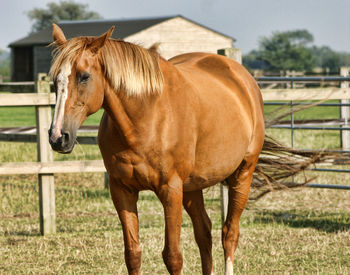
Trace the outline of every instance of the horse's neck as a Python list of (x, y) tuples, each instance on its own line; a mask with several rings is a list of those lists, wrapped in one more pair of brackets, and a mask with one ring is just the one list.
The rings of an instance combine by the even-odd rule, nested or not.
[[(174, 77), (174, 73), (176, 69), (166, 61), (161, 60), (161, 65), (164, 72), (168, 72), (164, 76), (164, 89), (161, 94), (148, 95), (144, 97), (134, 97), (132, 96), (128, 97), (125, 95), (120, 96), (124, 92), (116, 92), (109, 84), (105, 84), (109, 87), (105, 91), (105, 97), (103, 107), (110, 117), (125, 139), (125, 141), (130, 147), (135, 148), (139, 145), (138, 143), (141, 135), (145, 138), (150, 133), (149, 129), (144, 128), (152, 124), (152, 120), (164, 120), (168, 113), (164, 110), (164, 106), (168, 105), (170, 100), (169, 94), (170, 90), (170, 83), (174, 81), (169, 79), (169, 73), (172, 80)], [(174, 78), (178, 77), (176, 73)]]
[(132, 121), (129, 116), (121, 100), (111, 87), (105, 90), (105, 95), (104, 100), (103, 107), (116, 126), (119, 130), (125, 140), (126, 144), (133, 148), (136, 144), (135, 128)]
[(134, 96), (128, 97), (125, 95), (120, 96), (121, 93), (116, 92), (111, 88), (107, 88), (105, 92), (103, 107), (115, 125), (119, 130), (128, 145), (132, 148), (136, 148), (139, 141), (137, 134), (145, 134), (143, 128), (153, 119), (154, 115), (157, 111), (156, 102), (159, 100), (158, 95), (149, 96), (142, 98)]

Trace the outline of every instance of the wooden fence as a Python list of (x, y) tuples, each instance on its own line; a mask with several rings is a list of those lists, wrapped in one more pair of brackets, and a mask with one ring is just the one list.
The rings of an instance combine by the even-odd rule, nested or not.
[(35, 87), (36, 93), (18, 93), (0, 94), (0, 106), (36, 106), (37, 145), (38, 157), (38, 162), (10, 163), (0, 163), (0, 175), (23, 174), (38, 174), (39, 190), (40, 218), (40, 229), (42, 235), (56, 232), (55, 196), (54, 191), (54, 173), (96, 172), (104, 172), (106, 171), (102, 160), (80, 161), (53, 161), (53, 156), (48, 137), (48, 132), (51, 122), (51, 106), (55, 104), (55, 94), (50, 92), (50, 85), (49, 78), (44, 74), (39, 74)]
[[(54, 191), (54, 173), (61, 173), (90, 172), (104, 172), (106, 171), (102, 160), (78, 161), (53, 161), (52, 153), (48, 138), (48, 132), (51, 121), (51, 106), (55, 104), (55, 94), (50, 92), (50, 85), (49, 78), (44, 74), (39, 74), (35, 87), (36, 93), (20, 93), (12, 94), (0, 93), (0, 106), (36, 106), (36, 112), (38, 162), (10, 163), (0, 163), (0, 175), (27, 174), (38, 174), (39, 188), (40, 218), (40, 229), (42, 235), (56, 232), (55, 196)], [(340, 88), (298, 89), (262, 89), (264, 101), (291, 100), (320, 100), (327, 99), (350, 100), (350, 88), (344, 85)], [(239, 58), (239, 51), (230, 49), (224, 49), (221, 53), (235, 58)], [(227, 193), (223, 186), (222, 193), (223, 206), (227, 205)], [(223, 207), (222, 218), (226, 216), (226, 207)]]

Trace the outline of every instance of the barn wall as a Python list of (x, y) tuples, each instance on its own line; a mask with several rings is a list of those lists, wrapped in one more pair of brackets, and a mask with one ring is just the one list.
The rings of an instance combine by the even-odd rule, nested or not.
[(160, 52), (163, 57), (169, 58), (182, 53), (193, 52), (199, 51), (204, 52), (216, 53), (218, 49), (232, 47), (233, 45), (233, 39), (214, 32), (180, 17), (176, 17), (149, 28), (126, 38), (124, 40), (134, 43), (139, 44), (145, 47), (148, 47), (157, 42), (160, 42)]
[(33, 48), (29, 46), (30, 47), (15, 47), (11, 49), (11, 81), (30, 81), (34, 79), (32, 79), (33, 71)]
[(36, 46), (34, 47), (33, 56), (34, 62), (33, 79), (37, 80), (37, 77), (38, 73), (48, 73), (50, 69), (51, 59), (52, 59), (51, 54), (52, 48), (44, 46)]
[(51, 50), (53, 49), (43, 46), (37, 46), (31, 47), (15, 47), (11, 49), (11, 81), (33, 81), (37, 80), (38, 73), (48, 73), (50, 68), (51, 60)]

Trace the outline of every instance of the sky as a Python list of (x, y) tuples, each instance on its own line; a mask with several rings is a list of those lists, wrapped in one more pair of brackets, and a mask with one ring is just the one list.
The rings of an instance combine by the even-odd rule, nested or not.
[[(326, 45), (337, 51), (350, 52), (350, 0), (224, 0), (105, 0), (75, 0), (76, 2), (89, 5), (89, 9), (98, 12), (104, 19), (138, 18), (174, 15), (181, 15), (210, 28), (233, 37), (237, 40), (235, 46), (245, 53), (258, 48), (258, 42), (261, 37), (269, 36), (274, 32), (301, 29), (307, 29), (314, 37), (314, 44), (318, 46)], [(46, 8), (47, 3), (60, 1), (48, 0), (0, 0), (0, 49), (7, 49), (8, 44), (28, 35), (31, 29), (32, 23), (25, 13), (34, 8)]]

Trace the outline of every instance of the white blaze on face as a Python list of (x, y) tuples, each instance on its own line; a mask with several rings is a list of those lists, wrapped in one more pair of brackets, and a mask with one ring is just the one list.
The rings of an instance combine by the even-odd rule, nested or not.
[(228, 257), (225, 264), (225, 275), (233, 275), (233, 263), (230, 258), (231, 257)]
[(62, 136), (61, 132), (63, 125), (65, 106), (66, 101), (68, 97), (68, 89), (69, 77), (71, 73), (71, 66), (69, 63), (65, 63), (62, 67), (59, 74), (58, 75), (56, 80), (57, 82), (57, 95), (56, 104), (55, 108), (53, 121), (52, 126), (52, 134), (51, 138), (54, 142), (59, 138)]

